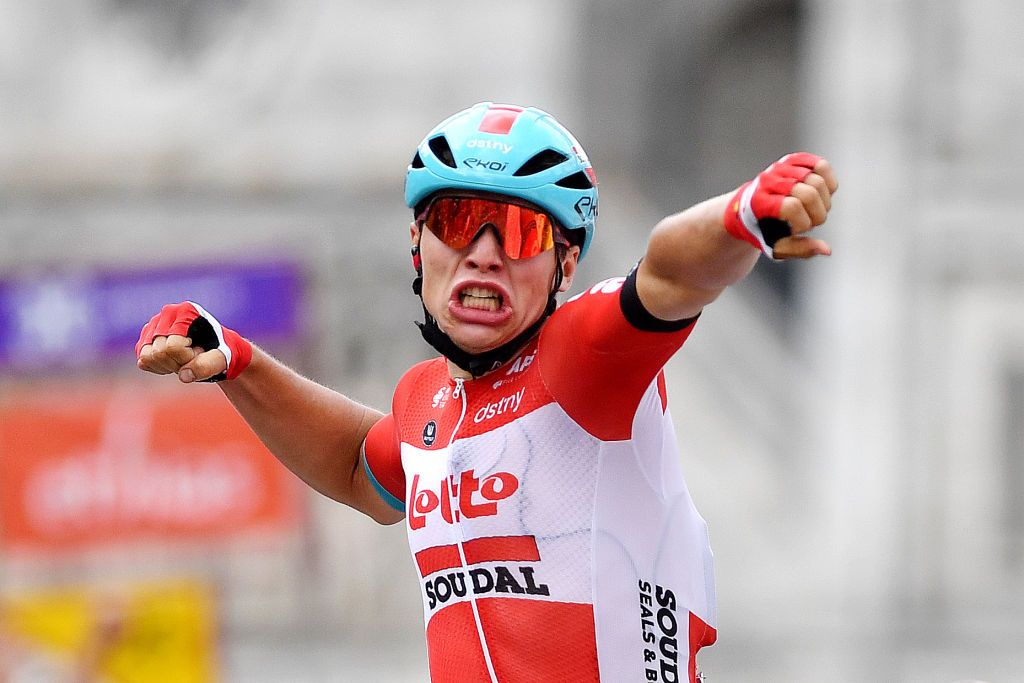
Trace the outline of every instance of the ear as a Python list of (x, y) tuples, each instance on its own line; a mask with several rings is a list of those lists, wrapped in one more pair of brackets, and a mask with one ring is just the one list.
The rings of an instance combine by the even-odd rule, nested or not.
[(572, 246), (567, 249), (566, 254), (560, 265), (563, 274), (562, 281), (559, 287), (560, 292), (567, 291), (571, 286), (575, 275), (579, 260), (580, 250), (580, 246)]
[[(412, 242), (411, 253), (413, 267), (419, 277), (422, 277), (422, 264), (420, 252), (419, 241), (420, 233), (414, 222), (410, 226), (410, 234)], [(414, 285), (414, 290), (416, 289), (416, 285)]]

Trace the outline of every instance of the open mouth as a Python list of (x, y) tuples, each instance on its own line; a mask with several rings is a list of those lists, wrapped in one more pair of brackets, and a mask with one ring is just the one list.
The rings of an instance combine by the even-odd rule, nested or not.
[(462, 306), (467, 308), (488, 311), (496, 311), (500, 309), (504, 302), (501, 293), (493, 289), (477, 286), (470, 286), (459, 292), (459, 301)]

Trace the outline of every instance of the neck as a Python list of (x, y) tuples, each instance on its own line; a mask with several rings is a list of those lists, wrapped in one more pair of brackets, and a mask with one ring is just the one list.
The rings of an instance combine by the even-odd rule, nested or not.
[[(474, 376), (472, 372), (461, 367), (450, 359), (446, 358), (449, 374), (452, 379), (461, 379), (469, 381), (474, 379), (482, 375)], [(529, 344), (529, 339), (526, 339), (513, 350), (511, 352), (501, 366), (494, 368), (495, 371), (520, 354)], [(532, 340), (533, 335), (529, 336)], [(487, 372), (494, 372), (492, 370)]]
[(468, 371), (455, 364), (452, 360), (446, 359), (449, 374), (452, 379), (462, 379), (468, 381), (474, 379), (473, 375)]

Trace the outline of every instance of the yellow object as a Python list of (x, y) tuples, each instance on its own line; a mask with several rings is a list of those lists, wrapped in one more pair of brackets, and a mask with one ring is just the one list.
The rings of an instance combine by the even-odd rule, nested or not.
[(0, 615), (0, 638), (6, 632), (29, 647), (74, 667), (87, 670), (99, 680), (116, 683), (209, 683), (216, 680), (214, 648), (215, 638), (215, 616), (210, 590), (194, 581), (135, 585), (113, 592), (79, 588), (5, 597)]

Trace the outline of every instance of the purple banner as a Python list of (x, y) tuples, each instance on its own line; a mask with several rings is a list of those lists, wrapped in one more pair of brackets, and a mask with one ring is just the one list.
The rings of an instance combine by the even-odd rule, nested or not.
[(84, 363), (113, 356), (132, 357), (140, 329), (164, 304), (194, 300), (244, 336), (261, 341), (286, 339), (298, 335), (303, 288), (301, 271), (295, 263), (221, 264), (129, 271), (51, 273), (0, 280), (0, 365), (27, 369), (51, 366), (80, 366)]

